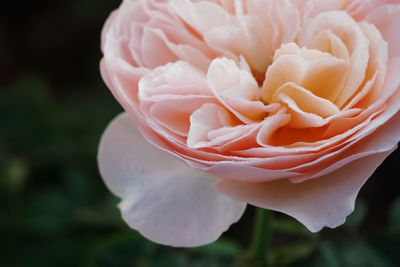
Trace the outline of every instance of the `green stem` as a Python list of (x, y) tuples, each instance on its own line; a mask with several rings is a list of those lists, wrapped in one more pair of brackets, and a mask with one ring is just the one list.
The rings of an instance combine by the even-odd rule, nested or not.
[(244, 265), (250, 266), (265, 267), (269, 266), (268, 261), (268, 256), (271, 231), (270, 228), (271, 218), (272, 216), (270, 211), (261, 208), (257, 208), (256, 211), (253, 232), (252, 238), (249, 250), (245, 260), (246, 264)]

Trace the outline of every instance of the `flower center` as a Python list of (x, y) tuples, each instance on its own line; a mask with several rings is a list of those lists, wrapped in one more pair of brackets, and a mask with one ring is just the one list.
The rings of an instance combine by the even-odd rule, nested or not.
[(265, 80), (265, 72), (260, 72), (256, 70), (252, 69), (252, 74), (255, 79), (256, 80), (259, 87), (263, 87), (262, 86)]

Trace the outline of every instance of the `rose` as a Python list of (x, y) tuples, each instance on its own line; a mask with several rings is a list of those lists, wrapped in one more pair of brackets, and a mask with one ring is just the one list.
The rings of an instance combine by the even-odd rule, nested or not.
[(371, 174), (395, 148), (400, 138), (400, 89), (400, 39), (397, 29), (400, 22), (400, 1), (380, 0), (329, 1), (325, 0), (211, 0), (207, 1), (185, 0), (125, 0), (106, 22), (103, 30), (101, 72), (106, 83), (127, 113), (116, 118), (109, 126), (102, 137), (98, 157), (101, 173), (107, 185), (122, 200), (120, 207), (123, 217), (130, 226), (155, 242), (177, 246), (194, 246), (212, 242), (242, 215), (247, 203), (289, 214), (313, 231), (319, 231), (323, 226), (334, 227), (342, 224), (353, 209), (357, 193)]

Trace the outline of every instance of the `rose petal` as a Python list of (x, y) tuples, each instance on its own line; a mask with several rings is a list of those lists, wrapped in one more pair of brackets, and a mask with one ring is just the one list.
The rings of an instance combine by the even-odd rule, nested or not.
[(242, 183), (229, 180), (219, 180), (215, 186), (218, 191), (229, 196), (256, 206), (285, 213), (293, 217), (302, 223), (312, 232), (317, 232), (326, 226), (334, 228), (344, 223), (345, 219), (354, 209), (355, 199), (361, 187), (373, 172), (392, 151), (390, 151), (363, 158), (353, 162), (338, 170), (322, 177), (297, 184), (293, 184), (286, 180), (281, 180), (264, 183)]
[(368, 63), (369, 57), (369, 41), (365, 36), (361, 28), (357, 23), (350, 15), (343, 11), (329, 11), (320, 14), (308, 22), (303, 31), (299, 36), (299, 41), (300, 45), (305, 45), (306, 47), (313, 48), (317, 45), (319, 40), (315, 38), (320, 31), (326, 30), (330, 30), (342, 40), (348, 48), (351, 55), (350, 58), (350, 66), (347, 78), (337, 98), (334, 102), (338, 107), (342, 107), (357, 90), (363, 81)]
[(123, 199), (119, 206), (125, 221), (133, 228), (137, 230), (149, 239), (162, 244), (187, 247), (203, 245), (214, 241), (233, 223), (240, 218), (245, 208), (246, 204), (231, 199), (216, 192), (213, 188), (215, 178), (204, 173), (194, 170), (175, 158), (149, 144), (142, 136), (129, 117), (125, 114), (117, 117), (108, 127), (103, 136), (100, 144), (98, 158), (101, 174), (106, 184), (114, 194)]
[(275, 55), (275, 59), (272, 65), (268, 68), (265, 80), (262, 87), (262, 96), (264, 101), (268, 103), (272, 102), (272, 97), (278, 88), (288, 82), (292, 82), (302, 86), (317, 96), (333, 101), (337, 95), (348, 67), (346, 62), (342, 59), (335, 58), (326, 53), (321, 52), (317, 50), (301, 48), (294, 44), (286, 44), (276, 51)]
[(366, 20), (374, 25), (378, 28), (382, 35), (384, 40), (388, 43), (389, 51), (389, 58), (398, 57), (400, 56), (400, 38), (398, 26), (400, 23), (400, 5), (384, 5), (375, 9), (367, 16)]
[(205, 73), (185, 61), (179, 61), (174, 63), (170, 63), (154, 69), (141, 79), (139, 83), (139, 95), (141, 99), (152, 100), (151, 97), (158, 95), (212, 95), (207, 85)]
[(207, 136), (210, 131), (214, 130), (219, 129), (223, 127), (232, 126), (233, 122), (231, 115), (227, 110), (218, 105), (214, 104), (205, 104), (198, 109), (191, 115), (190, 120), (190, 127), (188, 135), (187, 142), (188, 147), (192, 147), (197, 148), (205, 146), (209, 140)]
[[(262, 102), (258, 100), (260, 92), (257, 83), (252, 75), (246, 70), (240, 69), (233, 60), (225, 58), (218, 58), (213, 61), (208, 69), (207, 80), (209, 87), (221, 103), (239, 119), (246, 124), (250, 124), (263, 119), (267, 114), (269, 112), (276, 110), (276, 106), (265, 106)], [(221, 77), (225, 77), (222, 80)]]
[(336, 1), (328, 0), (309, 0), (305, 2), (304, 13), (304, 18), (305, 20), (316, 17), (317, 15), (328, 11), (335, 10), (341, 10), (347, 7), (350, 1), (346, 0), (334, 0)]
[(290, 97), (302, 111), (315, 114), (325, 118), (339, 113), (339, 109), (330, 101), (315, 95), (311, 92), (302, 87), (295, 84), (289, 82), (285, 84), (278, 88), (272, 98), (275, 103), (280, 94), (284, 94)]

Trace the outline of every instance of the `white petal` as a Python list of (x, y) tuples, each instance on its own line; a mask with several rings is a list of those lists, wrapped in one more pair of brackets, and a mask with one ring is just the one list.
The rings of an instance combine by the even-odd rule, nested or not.
[(246, 204), (232, 199), (216, 192), (213, 187), (215, 178), (207, 174), (193, 169), (167, 153), (156, 148), (145, 140), (128, 115), (122, 114), (112, 121), (104, 133), (99, 147), (98, 160), (101, 174), (106, 184), (114, 194), (123, 199), (119, 206), (125, 221), (132, 227), (154, 242), (174, 246), (190, 247), (203, 245), (215, 241), (229, 226), (240, 218), (245, 208)]

